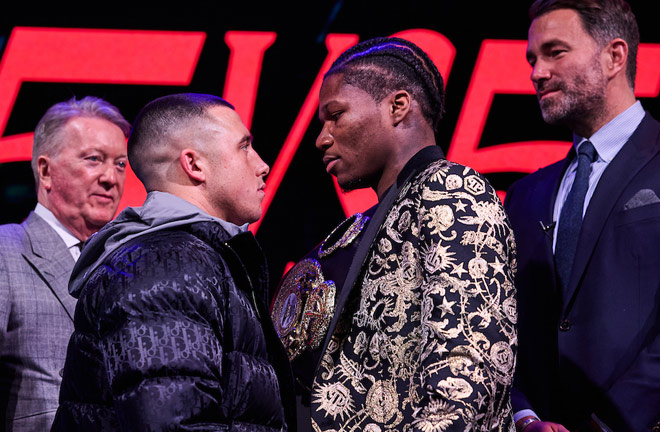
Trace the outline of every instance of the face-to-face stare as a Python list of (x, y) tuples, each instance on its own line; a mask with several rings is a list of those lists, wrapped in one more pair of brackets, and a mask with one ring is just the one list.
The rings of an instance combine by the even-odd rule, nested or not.
[(584, 29), (577, 12), (571, 9), (558, 9), (542, 15), (533, 21), (530, 27), (528, 37), (527, 60), (533, 68), (531, 78), (536, 90), (544, 120), (551, 124), (566, 124), (574, 129), (579, 125), (585, 125), (588, 130), (602, 114), (605, 104), (607, 80), (604, 74), (602, 50), (597, 43)]
[(387, 121), (388, 105), (386, 101), (377, 102), (367, 93), (359, 88), (343, 82), (343, 76), (339, 73), (326, 78), (320, 90), (319, 103), (319, 118), (324, 125), (316, 141), (316, 146), (322, 153), (327, 172), (335, 176), (340, 186), (346, 190), (368, 187), (375, 189), (387, 166), (391, 151), (388, 147), (385, 125)]
[(240, 225), (257, 221), (261, 216), (262, 211), (261, 204), (264, 197), (265, 182), (264, 177), (269, 173), (269, 167), (259, 156), (252, 146), (252, 137), (236, 112), (228, 107), (218, 106), (206, 110), (213, 120), (204, 123), (204, 129), (201, 133), (211, 166), (212, 173), (207, 179), (206, 183), (211, 204), (213, 215), (229, 222)]
[(48, 164), (44, 175), (40, 167), (40, 188), (46, 191), (46, 205), (62, 223), (66, 226), (81, 240), (85, 240), (114, 217), (123, 191), (127, 161), (125, 136), (118, 126), (104, 119), (91, 117), (77, 117), (69, 120), (60, 133), (61, 144), (53, 156), (41, 155), (40, 159)]

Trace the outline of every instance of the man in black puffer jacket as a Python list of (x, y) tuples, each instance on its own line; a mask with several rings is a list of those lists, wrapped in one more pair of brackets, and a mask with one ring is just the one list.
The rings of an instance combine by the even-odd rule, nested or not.
[(264, 181), (268, 168), (251, 146), (252, 138), (231, 105), (216, 96), (185, 94), (162, 97), (146, 105), (137, 117), (127, 146), (130, 164), (149, 192), (143, 207), (128, 208), (85, 244), (82, 255), (72, 274), (69, 290), (78, 300), (74, 319), (75, 331), (69, 343), (60, 396), (60, 403), (52, 431), (159, 431), (164, 430), (227, 431), (288, 431), (295, 426), (291, 375), (287, 358), (271, 323), (266, 307), (267, 275), (263, 253), (246, 225), (260, 218)]

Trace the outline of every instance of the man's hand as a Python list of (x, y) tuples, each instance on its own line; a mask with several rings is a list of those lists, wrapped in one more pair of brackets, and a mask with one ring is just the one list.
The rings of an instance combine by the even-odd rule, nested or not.
[[(548, 422), (541, 421), (530, 416), (519, 419), (516, 423), (516, 430), (519, 432), (569, 432), (565, 427), (559, 424)], [(536, 419), (528, 423), (528, 419)]]

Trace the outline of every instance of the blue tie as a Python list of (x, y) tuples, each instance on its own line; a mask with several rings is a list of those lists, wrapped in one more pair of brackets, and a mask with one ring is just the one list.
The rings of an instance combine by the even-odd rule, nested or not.
[(591, 163), (595, 160), (597, 153), (591, 142), (585, 141), (578, 148), (578, 163), (574, 181), (567, 198), (561, 210), (555, 248), (555, 263), (560, 283), (563, 290), (567, 288), (571, 274), (583, 217), (584, 202), (589, 183), (589, 177), (591, 169)]

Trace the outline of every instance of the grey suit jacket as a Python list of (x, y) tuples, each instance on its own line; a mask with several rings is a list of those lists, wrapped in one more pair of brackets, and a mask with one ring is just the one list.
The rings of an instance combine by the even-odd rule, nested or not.
[(76, 300), (68, 294), (68, 280), (74, 264), (74, 260), (63, 241), (53, 229), (37, 214), (31, 213), (22, 224), (0, 225), (0, 430), (13, 431), (49, 431), (58, 405), (59, 389), (61, 381), (60, 372), (64, 365), (69, 338), (73, 331), (73, 316)]

